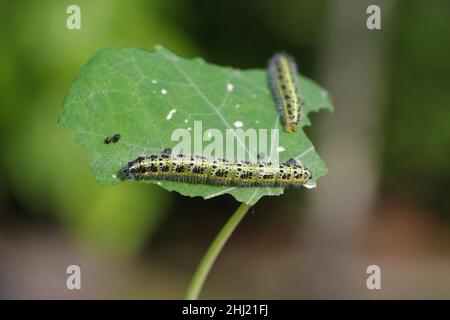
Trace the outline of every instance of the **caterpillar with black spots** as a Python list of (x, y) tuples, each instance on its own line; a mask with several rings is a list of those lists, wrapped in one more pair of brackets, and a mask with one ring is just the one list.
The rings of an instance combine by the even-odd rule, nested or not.
[(209, 159), (197, 156), (172, 155), (170, 149), (166, 149), (160, 154), (154, 154), (147, 156), (141, 156), (134, 160), (128, 163), (122, 172), (124, 178), (134, 180), (164, 180), (175, 181), (198, 184), (206, 184), (222, 186), (251, 187), (288, 187), (292, 186), (297, 187), (304, 185), (308, 187), (312, 177), (311, 171), (292, 158), (283, 163), (259, 162), (237, 161), (229, 161), (222, 159)]
[(268, 72), (269, 84), (280, 114), (282, 123), (286, 132), (293, 132), (298, 131), (301, 114), (301, 109), (304, 103), (302, 98), (299, 93), (297, 75), (297, 67), (293, 58), (289, 55), (285, 53), (276, 53), (269, 61), (267, 69)]

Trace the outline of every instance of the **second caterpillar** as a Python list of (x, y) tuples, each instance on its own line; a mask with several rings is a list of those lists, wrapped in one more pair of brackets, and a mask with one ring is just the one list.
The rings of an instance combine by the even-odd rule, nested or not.
[(286, 132), (293, 132), (298, 131), (301, 112), (301, 109), (304, 103), (298, 91), (297, 68), (295, 61), (291, 56), (285, 53), (276, 53), (269, 61), (267, 69), (268, 72), (269, 84), (280, 114), (283, 125)]

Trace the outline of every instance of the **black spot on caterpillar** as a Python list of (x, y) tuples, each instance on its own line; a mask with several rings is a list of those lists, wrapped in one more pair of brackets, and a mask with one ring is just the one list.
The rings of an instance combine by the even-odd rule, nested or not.
[(118, 134), (115, 134), (111, 137), (109, 137), (105, 138), (104, 143), (106, 144), (115, 143), (119, 141), (121, 137), (121, 135), (117, 133)]
[(166, 149), (159, 155), (141, 156), (127, 164), (123, 170), (121, 175), (124, 179), (141, 180), (167, 180), (198, 184), (206, 184), (224, 186), (251, 187), (286, 187), (293, 186), (297, 187), (308, 184), (312, 180), (312, 175), (311, 171), (292, 158), (283, 163), (258, 162), (254, 163), (246, 161), (229, 161), (222, 159), (207, 159), (203, 157), (195, 156), (174, 155), (170, 154), (170, 149)]
[(268, 72), (269, 84), (280, 114), (283, 125), (286, 132), (297, 132), (300, 119), (300, 113), (303, 101), (298, 92), (297, 69), (294, 59), (286, 53), (276, 53), (269, 61), (267, 69)]

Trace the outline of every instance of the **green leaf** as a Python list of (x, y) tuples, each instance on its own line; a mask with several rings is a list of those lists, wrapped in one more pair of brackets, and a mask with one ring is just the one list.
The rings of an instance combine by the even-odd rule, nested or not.
[[(63, 104), (59, 121), (60, 126), (74, 129), (76, 142), (88, 149), (92, 173), (101, 185), (112, 185), (122, 181), (116, 175), (128, 162), (142, 155), (160, 152), (177, 144), (171, 140), (171, 133), (178, 128), (193, 128), (194, 121), (202, 120), (203, 129), (216, 128), (224, 132), (229, 128), (236, 129), (233, 125), (237, 120), (243, 123), (243, 128), (266, 129), (278, 128), (280, 122), (274, 100), (269, 90), (265, 70), (243, 70), (206, 64), (201, 58), (185, 59), (177, 56), (159, 45), (154, 53), (132, 48), (107, 48), (96, 54), (80, 72), (70, 89)], [(231, 194), (239, 201), (252, 205), (265, 195), (279, 195), (283, 193), (283, 188), (253, 187), (225, 187), (165, 181), (148, 181), (143, 183), (156, 183), (168, 190), (174, 190), (185, 196), (201, 196), (207, 199), (227, 193)], [(279, 145), (285, 149), (280, 154), (280, 162), (293, 157), (298, 159), (312, 171), (315, 180), (327, 172), (327, 168), (316, 152), (313, 146), (302, 129), (295, 133), (286, 133), (281, 128)], [(300, 76), (300, 89), (305, 100), (304, 115), (301, 126), (310, 124), (308, 113), (322, 109), (332, 110), (332, 106), (326, 91), (307, 78)], [(103, 139), (120, 132), (122, 139), (117, 143), (105, 144)], [(229, 90), (228, 84), (232, 84), (233, 90)], [(175, 108), (175, 113), (168, 115)]]

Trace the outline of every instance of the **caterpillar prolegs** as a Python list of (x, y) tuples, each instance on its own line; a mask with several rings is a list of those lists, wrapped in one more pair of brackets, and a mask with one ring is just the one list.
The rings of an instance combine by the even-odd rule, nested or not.
[(229, 161), (221, 159), (207, 159), (203, 157), (195, 156), (172, 155), (170, 149), (166, 149), (159, 155), (154, 154), (147, 156), (142, 156), (128, 163), (123, 170), (123, 175), (125, 179), (140, 180), (167, 180), (198, 184), (207, 184), (223, 186), (252, 187), (284, 187), (293, 186), (297, 187), (308, 184), (312, 178), (312, 173), (293, 158), (283, 163), (236, 161)]

